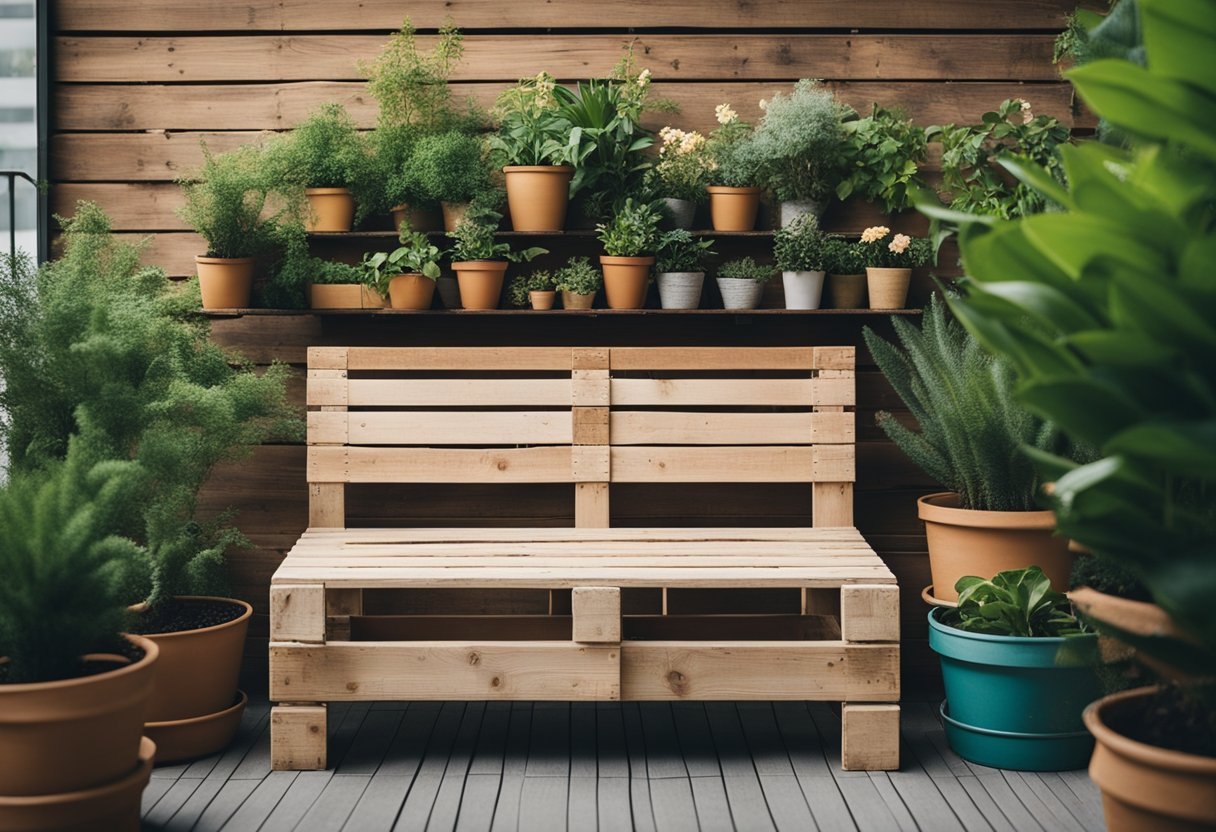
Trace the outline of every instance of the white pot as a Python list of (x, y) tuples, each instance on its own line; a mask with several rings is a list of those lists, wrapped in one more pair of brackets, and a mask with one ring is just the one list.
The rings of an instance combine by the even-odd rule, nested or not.
[(716, 277), (717, 283), (726, 309), (753, 309), (758, 306), (763, 293), (764, 283), (760, 281), (745, 279)]
[(791, 200), (781, 202), (779, 209), (781, 228), (789, 226), (796, 218), (804, 214), (812, 214), (817, 217), (821, 217), (826, 206), (823, 200)]
[(783, 271), (783, 280), (786, 308), (794, 310), (811, 310), (820, 308), (821, 297), (823, 288), (825, 275), (824, 271)]
[(694, 223), (697, 204), (689, 200), (670, 198), (664, 198), (664, 202), (671, 214), (673, 226), (678, 229), (691, 229)]
[(667, 272), (657, 274), (656, 278), (662, 309), (697, 309), (700, 305), (704, 276), (704, 272)]

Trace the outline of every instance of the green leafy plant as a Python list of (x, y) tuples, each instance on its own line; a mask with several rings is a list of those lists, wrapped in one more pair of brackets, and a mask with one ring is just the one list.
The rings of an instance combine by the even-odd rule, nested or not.
[(695, 131), (684, 131), (667, 125), (658, 132), (662, 142), (655, 165), (647, 174), (647, 189), (660, 197), (685, 200), (696, 203), (703, 203), (707, 198), (706, 187), (709, 183), (708, 158), (705, 135)]
[(883, 226), (874, 226), (863, 231), (857, 247), (866, 267), (897, 268), (916, 268), (928, 264), (932, 257), (932, 243), (926, 238), (914, 238), (904, 234), (891, 234), (891, 230)]
[(726, 102), (715, 107), (715, 115), (719, 125), (709, 136), (705, 147), (708, 184), (730, 187), (756, 187), (760, 181), (759, 160), (750, 142), (753, 131), (752, 125), (741, 120), (735, 110)]
[(607, 255), (627, 257), (644, 256), (654, 253), (658, 248), (660, 236), (659, 227), (663, 219), (663, 213), (653, 205), (627, 198), (607, 223), (597, 224), (597, 235)]
[(310, 283), (325, 285), (358, 284), (363, 282), (363, 273), (359, 266), (335, 261), (322, 260), (316, 257), (311, 274)]
[(575, 127), (559, 113), (555, 92), (556, 80), (546, 72), (542, 72), (533, 78), (523, 80), (500, 95), (495, 111), (499, 129), (487, 139), (495, 167), (514, 165), (530, 166), (549, 165), (568, 165), (576, 167), (595, 149), (593, 145), (582, 142), (581, 128)]
[(959, 606), (942, 614), (942, 623), (966, 631), (992, 635), (1020, 637), (1066, 637), (1086, 633), (1086, 627), (1076, 616), (1067, 597), (1062, 593), (1053, 590), (1050, 581), (1038, 566), (1000, 572), (990, 580), (972, 576), (960, 578), (956, 584)]
[(493, 189), (488, 164), (484, 156), (482, 142), (477, 138), (455, 130), (444, 133), (424, 136), (418, 141), (408, 168), (402, 172), (401, 188), (420, 196), (422, 201), (433, 204), (442, 201), (454, 203), (474, 202)]
[(372, 132), (369, 140), (371, 149), (377, 187), (375, 203), (375, 211), (385, 214), (401, 204), (422, 207), (435, 205), (416, 189), (416, 182), (409, 175), (415, 149), (422, 134), (421, 128), (412, 125), (382, 126)]
[(722, 278), (748, 280), (759, 282), (765, 282), (771, 279), (775, 273), (773, 265), (758, 263), (751, 257), (745, 257), (724, 263), (717, 272), (717, 277)]
[(854, 194), (870, 202), (880, 203), (888, 214), (904, 210), (911, 205), (909, 190), (923, 187), (918, 168), (926, 160), (927, 146), (925, 130), (917, 127), (901, 112), (881, 107), (875, 104), (868, 117), (844, 121), (842, 127), (846, 138), (842, 146), (842, 178), (836, 186), (836, 196), (843, 201)]
[(715, 240), (708, 238), (699, 239), (688, 231), (681, 228), (661, 233), (658, 243), (656, 271), (660, 273), (683, 272), (703, 272), (708, 260), (717, 254), (713, 250)]
[(566, 264), (555, 273), (555, 285), (558, 290), (582, 295), (593, 294), (599, 291), (603, 284), (602, 273), (592, 265), (587, 257), (571, 257)]
[(774, 255), (777, 269), (783, 271), (818, 271), (825, 270), (825, 258), (829, 241), (828, 235), (821, 230), (817, 216), (808, 213), (798, 216), (793, 222), (777, 231), (774, 236)]
[(556, 287), (554, 275), (546, 270), (538, 270), (531, 273), (515, 275), (508, 284), (508, 302), (512, 307), (521, 308), (528, 306), (530, 302), (530, 292), (553, 291)]
[(866, 257), (858, 243), (836, 235), (830, 235), (823, 245), (822, 256), (823, 268), (828, 274), (845, 275), (861, 274), (865, 272), (866, 265), (865, 261)]
[(202, 147), (203, 164), (196, 174), (177, 180), (186, 202), (178, 211), (179, 216), (207, 242), (206, 257), (239, 258), (258, 256), (266, 251), (273, 245), (276, 217), (267, 215), (268, 186), (263, 166), (263, 154), (259, 147), (248, 145), (220, 155), (214, 155), (204, 143)]
[(838, 101), (832, 92), (813, 80), (803, 79), (787, 94), (780, 92), (761, 104), (764, 114), (744, 147), (747, 155), (756, 160), (762, 185), (767, 186), (779, 200), (824, 200), (834, 192), (840, 178), (839, 151), (847, 137), (841, 120), (853, 112)]
[(451, 252), (451, 258), (453, 262), (485, 260), (507, 260), (511, 262), (529, 262), (539, 256), (548, 253), (548, 250), (540, 247), (530, 247), (521, 251), (512, 251), (510, 244), (505, 242), (495, 242), (495, 232), (503, 216), (489, 209), (474, 207), (469, 210), (450, 236), (454, 242)]
[(947, 314), (945, 305), (933, 296), (926, 308), (920, 328), (899, 317), (891, 319), (902, 350), (865, 328), (864, 337), (877, 365), (911, 413), (919, 431), (906, 426), (889, 413), (879, 412), (878, 425), (903, 452), (936, 481), (960, 495), (962, 508), (995, 511), (1028, 511), (1037, 508), (1040, 480), (1022, 448), (1026, 446), (1057, 452), (1068, 448), (1053, 425), (1032, 414), (1014, 400), (1014, 370), (1006, 360), (992, 356), (959, 323)]
[(419, 274), (434, 281), (440, 277), (441, 271), (439, 264), (445, 252), (431, 242), (425, 233), (414, 231), (404, 225), (399, 234), (400, 246), (390, 252), (365, 253), (359, 267), (361, 282), (378, 292), (383, 297), (388, 297), (391, 278), (407, 273)]
[[(1104, 15), (1089, 9), (1079, 8), (1070, 16), (1065, 31), (1057, 38), (1053, 58), (1056, 63), (1066, 61), (1074, 66), (1082, 66), (1092, 61), (1102, 59), (1123, 59), (1141, 66), (1146, 66), (1146, 55), (1136, 0), (1112, 0), (1109, 12)], [(1108, 120), (1100, 117), (1095, 132), (1100, 141), (1127, 147), (1130, 136), (1111, 125)]]

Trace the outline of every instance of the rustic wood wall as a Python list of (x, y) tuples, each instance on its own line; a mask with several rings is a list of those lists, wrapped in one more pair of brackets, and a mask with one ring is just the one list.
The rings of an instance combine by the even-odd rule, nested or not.
[[(52, 206), (67, 214), (78, 199), (96, 200), (110, 213), (119, 234), (152, 237), (146, 256), (175, 275), (187, 275), (203, 246), (174, 214), (181, 198), (172, 180), (200, 161), (200, 138), (219, 151), (250, 140), (263, 131), (290, 128), (321, 103), (339, 100), (367, 128), (375, 122), (375, 105), (361, 83), (355, 62), (372, 57), (407, 13), (422, 32), (432, 32), (449, 14), (466, 33), (467, 54), (456, 75), (457, 91), (489, 104), (505, 84), (545, 68), (566, 82), (608, 71), (629, 41), (655, 77), (654, 94), (678, 102), (683, 112), (653, 120), (704, 130), (712, 128), (714, 104), (729, 100), (747, 120), (760, 117), (757, 102), (803, 77), (823, 78), (860, 111), (874, 102), (903, 107), (921, 124), (972, 121), (1007, 97), (1019, 96), (1078, 129), (1090, 126), (1051, 62), (1052, 42), (1076, 0), (869, 0), (621, 0), (529, 2), (486, 0), (324, 2), (320, 0), (51, 0), (56, 30), (51, 148)], [(214, 336), (262, 364), (277, 359), (301, 365), (308, 343), (553, 344), (859, 344), (863, 323), (888, 328), (879, 316), (609, 316), (575, 319), (465, 316), (394, 317), (374, 320), (290, 315), (215, 320)], [(873, 411), (899, 403), (861, 352), (857, 524), (896, 571), (904, 590), (906, 686), (917, 687), (936, 673), (924, 644), (923, 609), (917, 594), (929, 578), (913, 499), (933, 486), (873, 429)], [(276, 445), (219, 474), (205, 496), (210, 508), (235, 504), (255, 549), (233, 555), (234, 588), (258, 607), (247, 663), (254, 681), (264, 668), (266, 586), (277, 561), (306, 523), (302, 446)], [(509, 496), (489, 488), (469, 499), (438, 488), (418, 494), (357, 495), (361, 523), (407, 515), (415, 521), (456, 522), (471, 509), (502, 522), (560, 524), (570, 520), (566, 495), (541, 488), (508, 510)], [(659, 516), (797, 522), (806, 505), (797, 496), (758, 488), (740, 492), (709, 488), (654, 497), (621, 495), (614, 504), (618, 522), (637, 523)], [(864, 206), (837, 225), (857, 228)]]

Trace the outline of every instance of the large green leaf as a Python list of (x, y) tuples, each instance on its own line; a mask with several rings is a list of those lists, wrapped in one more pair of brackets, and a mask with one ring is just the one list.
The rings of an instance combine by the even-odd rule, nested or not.
[[(1038, 192), (1048, 199), (1066, 208), (1072, 207), (1072, 199), (1068, 191), (1043, 167), (1026, 158), (1008, 154), (997, 158), (997, 163), (1007, 170), (1017, 179)], [(1069, 146), (1061, 146), (1061, 151)]]
[(1049, 378), (1027, 381), (1019, 391), (1018, 398), (1033, 411), (1052, 421), (1071, 435), (1100, 449), (1112, 437), (1136, 423), (1144, 414), (1136, 402), (1125, 395), (1121, 389), (1092, 378), (1078, 376), (1070, 378)]
[(983, 289), (986, 294), (1004, 299), (1037, 320), (1062, 333), (1066, 333), (1098, 326), (1099, 322), (1081, 305), (1055, 287), (1038, 282), (1026, 281), (1002, 281), (985, 283)]
[(1216, 480), (1216, 419), (1200, 422), (1167, 421), (1135, 424), (1113, 436), (1104, 447), (1105, 452), (1125, 454), (1172, 470), (1183, 476), (1191, 476), (1209, 481)]
[(1110, 258), (1126, 264), (1129, 268), (1148, 273), (1166, 270), (1168, 263), (1161, 253), (1136, 239), (1124, 224), (1091, 214), (1071, 213), (1067, 214), (1044, 214), (1025, 218), (1018, 225), (1025, 237), (1036, 250), (1075, 280), (1089, 263), (1099, 257)]
[(1216, 13), (1210, 0), (1142, 0), (1139, 4), (1145, 45), (1151, 56), (1150, 67), (1153, 73), (1189, 83), (1216, 95)]
[(1177, 355), (1177, 351), (1159, 343), (1143, 333), (1124, 330), (1095, 329), (1087, 331), (1074, 332), (1065, 339), (1065, 343), (1073, 347), (1090, 362), (1124, 368), (1152, 368), (1168, 362)]

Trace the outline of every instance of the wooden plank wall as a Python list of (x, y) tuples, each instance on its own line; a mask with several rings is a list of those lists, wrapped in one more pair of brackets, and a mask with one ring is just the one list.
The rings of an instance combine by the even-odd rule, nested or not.
[[(296, 124), (322, 102), (341, 101), (363, 127), (375, 124), (375, 105), (361, 83), (355, 62), (372, 57), (407, 13), (424, 33), (423, 43), (448, 14), (466, 33), (467, 53), (455, 76), (457, 92), (488, 105), (506, 83), (546, 68), (565, 82), (608, 71), (630, 41), (655, 78), (654, 93), (679, 103), (682, 114), (651, 119), (703, 130), (712, 129), (714, 104), (729, 100), (746, 120), (759, 118), (758, 102), (802, 77), (822, 78), (861, 111), (874, 102), (905, 108), (920, 124), (971, 121), (1006, 98), (1017, 95), (1079, 129), (1090, 126), (1051, 62), (1052, 42), (1076, 0), (870, 0), (623, 0), (523, 2), (468, 0), (325, 2), (321, 0), (213, 0), (204, 4), (162, 0), (52, 0), (54, 27), (53, 134), (51, 138), (51, 200), (56, 213), (70, 213), (76, 199), (97, 200), (123, 235), (153, 235), (146, 257), (176, 275), (188, 274), (202, 245), (174, 214), (181, 198), (172, 180), (200, 161), (200, 138), (219, 151)], [(878, 317), (733, 319), (729, 316), (673, 318), (606, 317), (580, 320), (439, 317), (365, 322), (302, 315), (216, 320), (215, 338), (242, 349), (258, 364), (280, 359), (301, 366), (308, 343), (859, 344), (862, 323), (887, 324)], [(857, 522), (901, 578), (909, 689), (935, 676), (926, 650), (919, 590), (928, 581), (914, 497), (933, 488), (873, 427), (873, 411), (899, 404), (861, 351)], [(259, 608), (247, 661), (254, 681), (264, 672), (266, 586), (278, 560), (306, 522), (302, 446), (267, 446), (250, 461), (221, 472), (204, 501), (216, 510), (234, 502), (255, 549), (233, 555), (235, 589)], [(540, 488), (529, 498), (531, 509), (505, 514), (503, 493), (481, 493), (474, 505), (439, 488), (408, 497), (355, 494), (360, 523), (406, 514), (418, 521), (457, 522), (458, 508), (517, 522), (565, 523), (564, 494)], [(701, 493), (616, 498), (621, 522), (639, 523), (656, 514), (791, 522), (804, 505), (774, 492), (751, 488), (746, 495), (709, 488)], [(863, 206), (836, 225), (855, 228), (874, 215)], [(292, 393), (302, 403), (301, 382)]]

